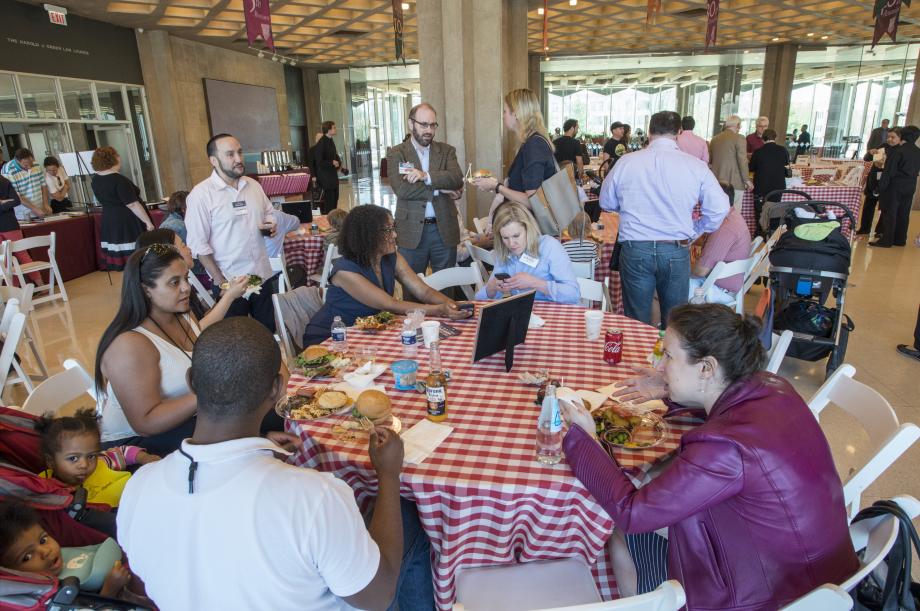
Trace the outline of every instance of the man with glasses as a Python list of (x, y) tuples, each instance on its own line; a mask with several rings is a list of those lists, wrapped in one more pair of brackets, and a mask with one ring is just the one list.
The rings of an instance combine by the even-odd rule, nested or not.
[(433, 272), (455, 266), (460, 233), (457, 208), (453, 200), (460, 197), (463, 187), (463, 174), (457, 161), (455, 149), (446, 143), (433, 141), (438, 126), (436, 112), (429, 104), (423, 103), (411, 108), (409, 115), (410, 139), (391, 148), (386, 159), (390, 171), (390, 184), (397, 197), (395, 218), (399, 253), (403, 256), (416, 273), (425, 273), (430, 263)]

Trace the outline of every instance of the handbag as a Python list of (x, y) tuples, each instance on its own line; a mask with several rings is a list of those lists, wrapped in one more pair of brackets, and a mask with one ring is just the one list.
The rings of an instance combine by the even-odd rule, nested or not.
[(567, 226), (582, 209), (572, 166), (568, 165), (561, 170), (553, 156), (556, 173), (543, 181), (541, 185), (529, 199), (532, 211), (542, 234), (558, 237)]
[[(920, 584), (911, 581), (912, 548), (920, 552), (920, 539), (910, 517), (895, 501), (881, 500), (859, 512), (852, 522), (888, 515), (893, 515), (899, 521), (897, 538), (882, 567), (870, 574), (850, 592), (854, 602), (854, 609), (861, 611), (899, 611), (903, 609), (916, 610), (920, 604)], [(880, 582), (877, 577), (884, 574), (884, 580)]]

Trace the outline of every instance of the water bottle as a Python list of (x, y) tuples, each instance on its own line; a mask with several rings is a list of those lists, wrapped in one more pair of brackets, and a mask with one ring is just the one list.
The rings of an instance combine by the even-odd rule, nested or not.
[(418, 350), (416, 328), (408, 317), (404, 322), (401, 334), (401, 341), (403, 348), (403, 355), (405, 358), (414, 360), (417, 356)]
[(554, 384), (548, 384), (546, 390), (538, 422), (536, 437), (536, 460), (543, 464), (551, 465), (559, 463), (562, 457), (562, 424), (560, 410)]
[(347, 350), (346, 327), (340, 316), (335, 316), (331, 328), (332, 350), (336, 352), (343, 352)]
[(690, 304), (705, 304), (706, 302), (705, 293), (703, 287), (696, 287), (694, 290), (694, 295), (689, 301)]

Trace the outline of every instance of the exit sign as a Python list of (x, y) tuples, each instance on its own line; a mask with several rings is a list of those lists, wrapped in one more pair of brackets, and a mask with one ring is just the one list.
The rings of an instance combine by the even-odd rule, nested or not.
[(44, 7), (48, 13), (50, 22), (57, 25), (66, 26), (67, 22), (66, 15), (68, 11), (64, 8), (48, 4), (45, 4)]

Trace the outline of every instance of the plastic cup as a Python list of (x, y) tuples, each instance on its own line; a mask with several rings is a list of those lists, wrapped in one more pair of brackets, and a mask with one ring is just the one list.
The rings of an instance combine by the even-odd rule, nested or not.
[(586, 310), (584, 314), (585, 318), (585, 328), (587, 340), (592, 341), (599, 339), (604, 317), (604, 313), (599, 310)]
[(373, 346), (363, 346), (358, 350), (357, 357), (358, 369), (368, 363), (375, 364), (377, 352), (377, 347)]
[(424, 310), (420, 309), (411, 310), (407, 313), (407, 317), (412, 321), (413, 328), (417, 328), (422, 327), (421, 326), (425, 319), (425, 314)]
[(413, 360), (400, 360), (391, 363), (391, 369), (393, 373), (395, 382), (395, 388), (399, 390), (416, 390), (418, 363)]
[(440, 327), (440, 321), (424, 321), (421, 325), (424, 344), (426, 348), (430, 348), (430, 344), (433, 342), (439, 341)]

